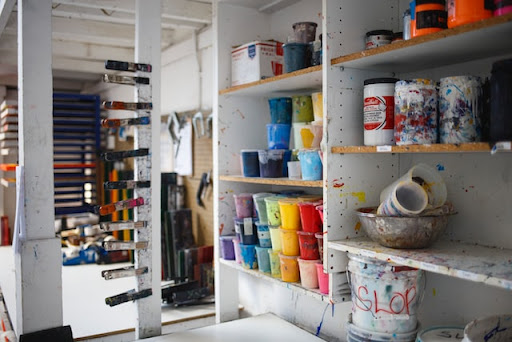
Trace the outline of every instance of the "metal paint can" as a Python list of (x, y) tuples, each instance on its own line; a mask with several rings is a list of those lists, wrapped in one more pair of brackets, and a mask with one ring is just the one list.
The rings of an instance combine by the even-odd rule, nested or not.
[(398, 81), (395, 85), (395, 94), (394, 99), (395, 103), (394, 120), (394, 131), (395, 141), (397, 145), (423, 144), (433, 144), (437, 142), (438, 132), (438, 96), (435, 82), (427, 79), (415, 79), (411, 80), (404, 80)]
[(370, 31), (366, 33), (366, 42), (365, 40), (366, 45), (366, 49), (371, 49), (390, 44), (393, 38), (393, 32), (389, 30), (373, 30), (375, 31)]
[(476, 76), (455, 76), (440, 79), (439, 102), (439, 112), (440, 118), (439, 126), (440, 142), (456, 144), (459, 143), (476, 142), (481, 140), (481, 126), (480, 119), (483, 108), (483, 92), (480, 78)]
[(364, 81), (364, 107), (363, 111), (364, 123), (364, 144), (372, 146), (379, 145), (394, 145), (394, 99), (395, 83), (399, 80), (394, 78), (378, 78), (374, 79), (369, 79)]

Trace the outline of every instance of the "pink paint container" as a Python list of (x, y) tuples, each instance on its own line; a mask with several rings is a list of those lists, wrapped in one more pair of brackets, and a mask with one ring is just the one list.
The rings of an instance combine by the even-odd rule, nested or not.
[(236, 212), (237, 218), (241, 219), (246, 218), (248, 218), (253, 216), (253, 199), (252, 194), (246, 193), (241, 193), (243, 194), (233, 195), (234, 197)]
[(494, 0), (495, 8), (494, 12), (493, 13), (494, 16), (499, 16), (507, 14), (512, 12), (512, 3), (511, 5), (510, 1), (504, 0)]
[(321, 260), (305, 260), (301, 258), (298, 258), (299, 269), (301, 282), (302, 286), (309, 289), (313, 289), (318, 288), (318, 284), (317, 269), (316, 264)]
[(319, 255), (320, 257), (320, 259), (323, 263), (323, 232), (317, 232), (319, 233), (315, 233), (315, 238), (317, 239)]
[(321, 206), (318, 206), (315, 208), (318, 212), (321, 220), (323, 224), (324, 221), (323, 216), (323, 205), (319, 205)]
[(323, 264), (324, 263), (320, 262), (316, 264), (319, 289), (322, 294), (328, 294), (329, 290), (329, 278), (328, 273), (325, 273), (323, 269)]
[(236, 263), (240, 264), (242, 263), (242, 259), (240, 246), (240, 242), (238, 238), (233, 238), (233, 243), (235, 255), (235, 259)]

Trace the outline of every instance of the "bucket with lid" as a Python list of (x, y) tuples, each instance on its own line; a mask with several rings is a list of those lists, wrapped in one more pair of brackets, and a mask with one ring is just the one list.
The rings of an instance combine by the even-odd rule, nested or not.
[(258, 268), (261, 272), (267, 273), (271, 273), (270, 259), (268, 251), (270, 248), (255, 246), (256, 254), (257, 258)]
[(317, 238), (315, 237), (315, 233), (311, 232), (301, 231), (296, 231), (299, 239), (299, 249), (301, 258), (305, 260), (313, 260), (320, 259)]
[(270, 118), (272, 124), (291, 124), (292, 114), (292, 98), (288, 97), (280, 97), (276, 98), (271, 98), (268, 100), (270, 112)]
[(292, 97), (292, 122), (309, 122), (314, 121), (312, 98), (310, 95), (296, 95)]
[(242, 260), (242, 266), (247, 269), (258, 269), (258, 265), (256, 251), (256, 245), (250, 245), (240, 244)]
[(280, 210), (281, 218), (281, 229), (289, 229), (296, 230), (300, 229), (300, 216), (299, 212), (298, 199), (292, 198), (283, 198), (278, 201)]
[(242, 219), (234, 218), (235, 230), (237, 236), (242, 244), (258, 244), (258, 238), (256, 222), (258, 222), (252, 218), (246, 218)]
[(253, 204), (256, 210), (258, 217), (259, 222), (263, 224), (264, 224), (268, 223), (267, 216), (266, 205), (264, 199), (267, 197), (275, 196), (271, 193), (255, 193), (257, 194), (253, 194)]
[(272, 249), (268, 249), (267, 251), (269, 255), (270, 266), (271, 272), (272, 277), (277, 278), (281, 278), (281, 268), (280, 264), (279, 251), (276, 251)]
[(292, 25), (294, 36), (295, 42), (305, 43), (309, 43), (315, 41), (316, 35), (316, 29), (318, 24), (314, 22), (297, 22)]
[(241, 219), (251, 217), (253, 216), (253, 199), (252, 194), (247, 193), (243, 193), (241, 194), (235, 194), (233, 195), (234, 199), (237, 218)]
[(298, 258), (299, 271), (300, 275), (301, 285), (306, 288), (310, 289), (314, 289), (318, 288), (317, 266), (315, 265), (321, 260), (307, 260), (300, 258)]
[(281, 275), (281, 279), (285, 282), (298, 282), (300, 278), (299, 271), (298, 260), (298, 256), (289, 256), (279, 253), (280, 263)]
[(282, 197), (276, 196), (273, 196), (269, 197), (265, 197), (264, 199), (266, 207), (267, 214), (267, 218), (269, 225), (276, 226), (280, 226), (281, 224), (281, 216), (279, 204), (279, 200), (283, 198)]
[(267, 124), (267, 136), (268, 148), (269, 150), (278, 149), (282, 149), (286, 150), (289, 149), (290, 136), (291, 132), (291, 124)]
[(272, 246), (270, 237), (270, 233), (268, 223), (264, 223), (256, 222), (258, 236), (258, 240), (259, 244), (260, 247), (269, 248)]
[(417, 334), (417, 329), (414, 329), (413, 331), (405, 333), (384, 333), (372, 331), (362, 328), (349, 321), (346, 326), (347, 328), (347, 341), (350, 342), (414, 342)]
[(259, 177), (260, 175), (259, 167), (258, 150), (241, 150), (240, 153), (241, 166), (242, 170), (242, 175), (245, 177)]
[(319, 289), (322, 294), (328, 294), (329, 292), (329, 277), (328, 273), (325, 273), (324, 271), (322, 262), (321, 262), (316, 263), (316, 264)]
[(281, 237), (280, 232), (280, 226), (276, 225), (277, 226), (269, 226), (270, 235), (272, 247), (273, 250), (279, 253), (282, 249)]
[(363, 110), (364, 132), (364, 145), (376, 146), (383, 145), (395, 145), (394, 134), (394, 116), (395, 106), (394, 101), (395, 83), (399, 80), (394, 78), (377, 78), (375, 79), (368, 79), (364, 81), (364, 103)]
[(282, 254), (289, 256), (299, 256), (299, 242), (296, 230), (284, 229), (279, 229), (280, 233), (281, 240)]
[(299, 158), (301, 165), (302, 179), (311, 181), (316, 180), (322, 180), (323, 171), (322, 166), (322, 162), (319, 154), (319, 150), (315, 149), (308, 150), (304, 149), (299, 152)]
[(374, 332), (389, 334), (411, 333), (417, 329), (417, 313), (424, 293), (425, 279), (424, 271), (405, 266), (380, 261), (349, 253), (348, 272), (352, 298), (352, 323), (359, 328)]
[(306, 232), (313, 232), (313, 233), (322, 231), (322, 227), (323, 225), (316, 207), (322, 203), (318, 201), (316, 202), (300, 202), (298, 203), (301, 221), (302, 230)]
[(282, 177), (283, 169), (283, 164), (284, 150), (258, 150), (258, 154), (260, 173), (260, 177), (265, 178), (278, 178)]
[(504, 314), (500, 315), (494, 315), (476, 319), (465, 326), (464, 333), (464, 337), (463, 342), (507, 342), (512, 341), (512, 314)]
[(224, 235), (224, 236), (220, 236), (220, 243), (221, 257), (226, 260), (235, 260), (235, 254), (233, 242), (234, 235)]
[(416, 342), (460, 342), (464, 337), (464, 327), (450, 326), (433, 326), (422, 330), (417, 334)]

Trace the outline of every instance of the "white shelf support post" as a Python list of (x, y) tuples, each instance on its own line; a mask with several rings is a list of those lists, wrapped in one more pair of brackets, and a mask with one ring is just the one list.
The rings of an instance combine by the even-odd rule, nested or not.
[(53, 131), (52, 106), (52, 74), (51, 13), (52, 5), (51, 0), (18, 0), (18, 49), (19, 123), (19, 164), (24, 168), (23, 189), (17, 188), (24, 195), (24, 203), (21, 209), (23, 240), (19, 241), (19, 249), (15, 255), (16, 289), (16, 331), (18, 336), (29, 333), (62, 326), (63, 320), (62, 293), (62, 258), (59, 239), (55, 238), (54, 223)]
[(148, 229), (136, 230), (135, 241), (149, 241), (149, 248), (136, 251), (135, 268), (148, 267), (148, 273), (137, 277), (137, 291), (152, 288), (152, 295), (136, 301), (137, 311), (136, 338), (141, 339), (161, 335), (161, 257), (160, 186), (161, 182), (160, 167), (160, 125), (161, 31), (161, 0), (136, 0), (135, 62), (152, 64), (152, 73), (138, 72), (138, 76), (150, 77), (150, 85), (137, 85), (135, 92), (135, 101), (140, 102), (153, 102), (153, 108), (151, 115), (151, 125), (136, 126), (135, 131), (135, 148), (150, 148), (150, 157), (135, 158), (135, 180), (151, 180), (151, 188), (145, 189), (137, 189), (136, 196), (142, 196), (147, 204), (136, 208), (135, 213), (136, 221), (144, 220), (148, 222)]

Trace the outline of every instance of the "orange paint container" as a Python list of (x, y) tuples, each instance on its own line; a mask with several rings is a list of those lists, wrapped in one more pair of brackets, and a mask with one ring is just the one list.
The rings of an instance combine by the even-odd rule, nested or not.
[(440, 31), (447, 28), (447, 13), (445, 9), (445, 0), (416, 0), (415, 9), (415, 15), (414, 20), (411, 21), (411, 25), (414, 25), (414, 29), (411, 29), (411, 37), (416, 37)]
[(451, 28), (492, 17), (492, 9), (493, 5), (492, 1), (484, 0), (448, 0), (448, 22), (447, 24), (448, 28)]

